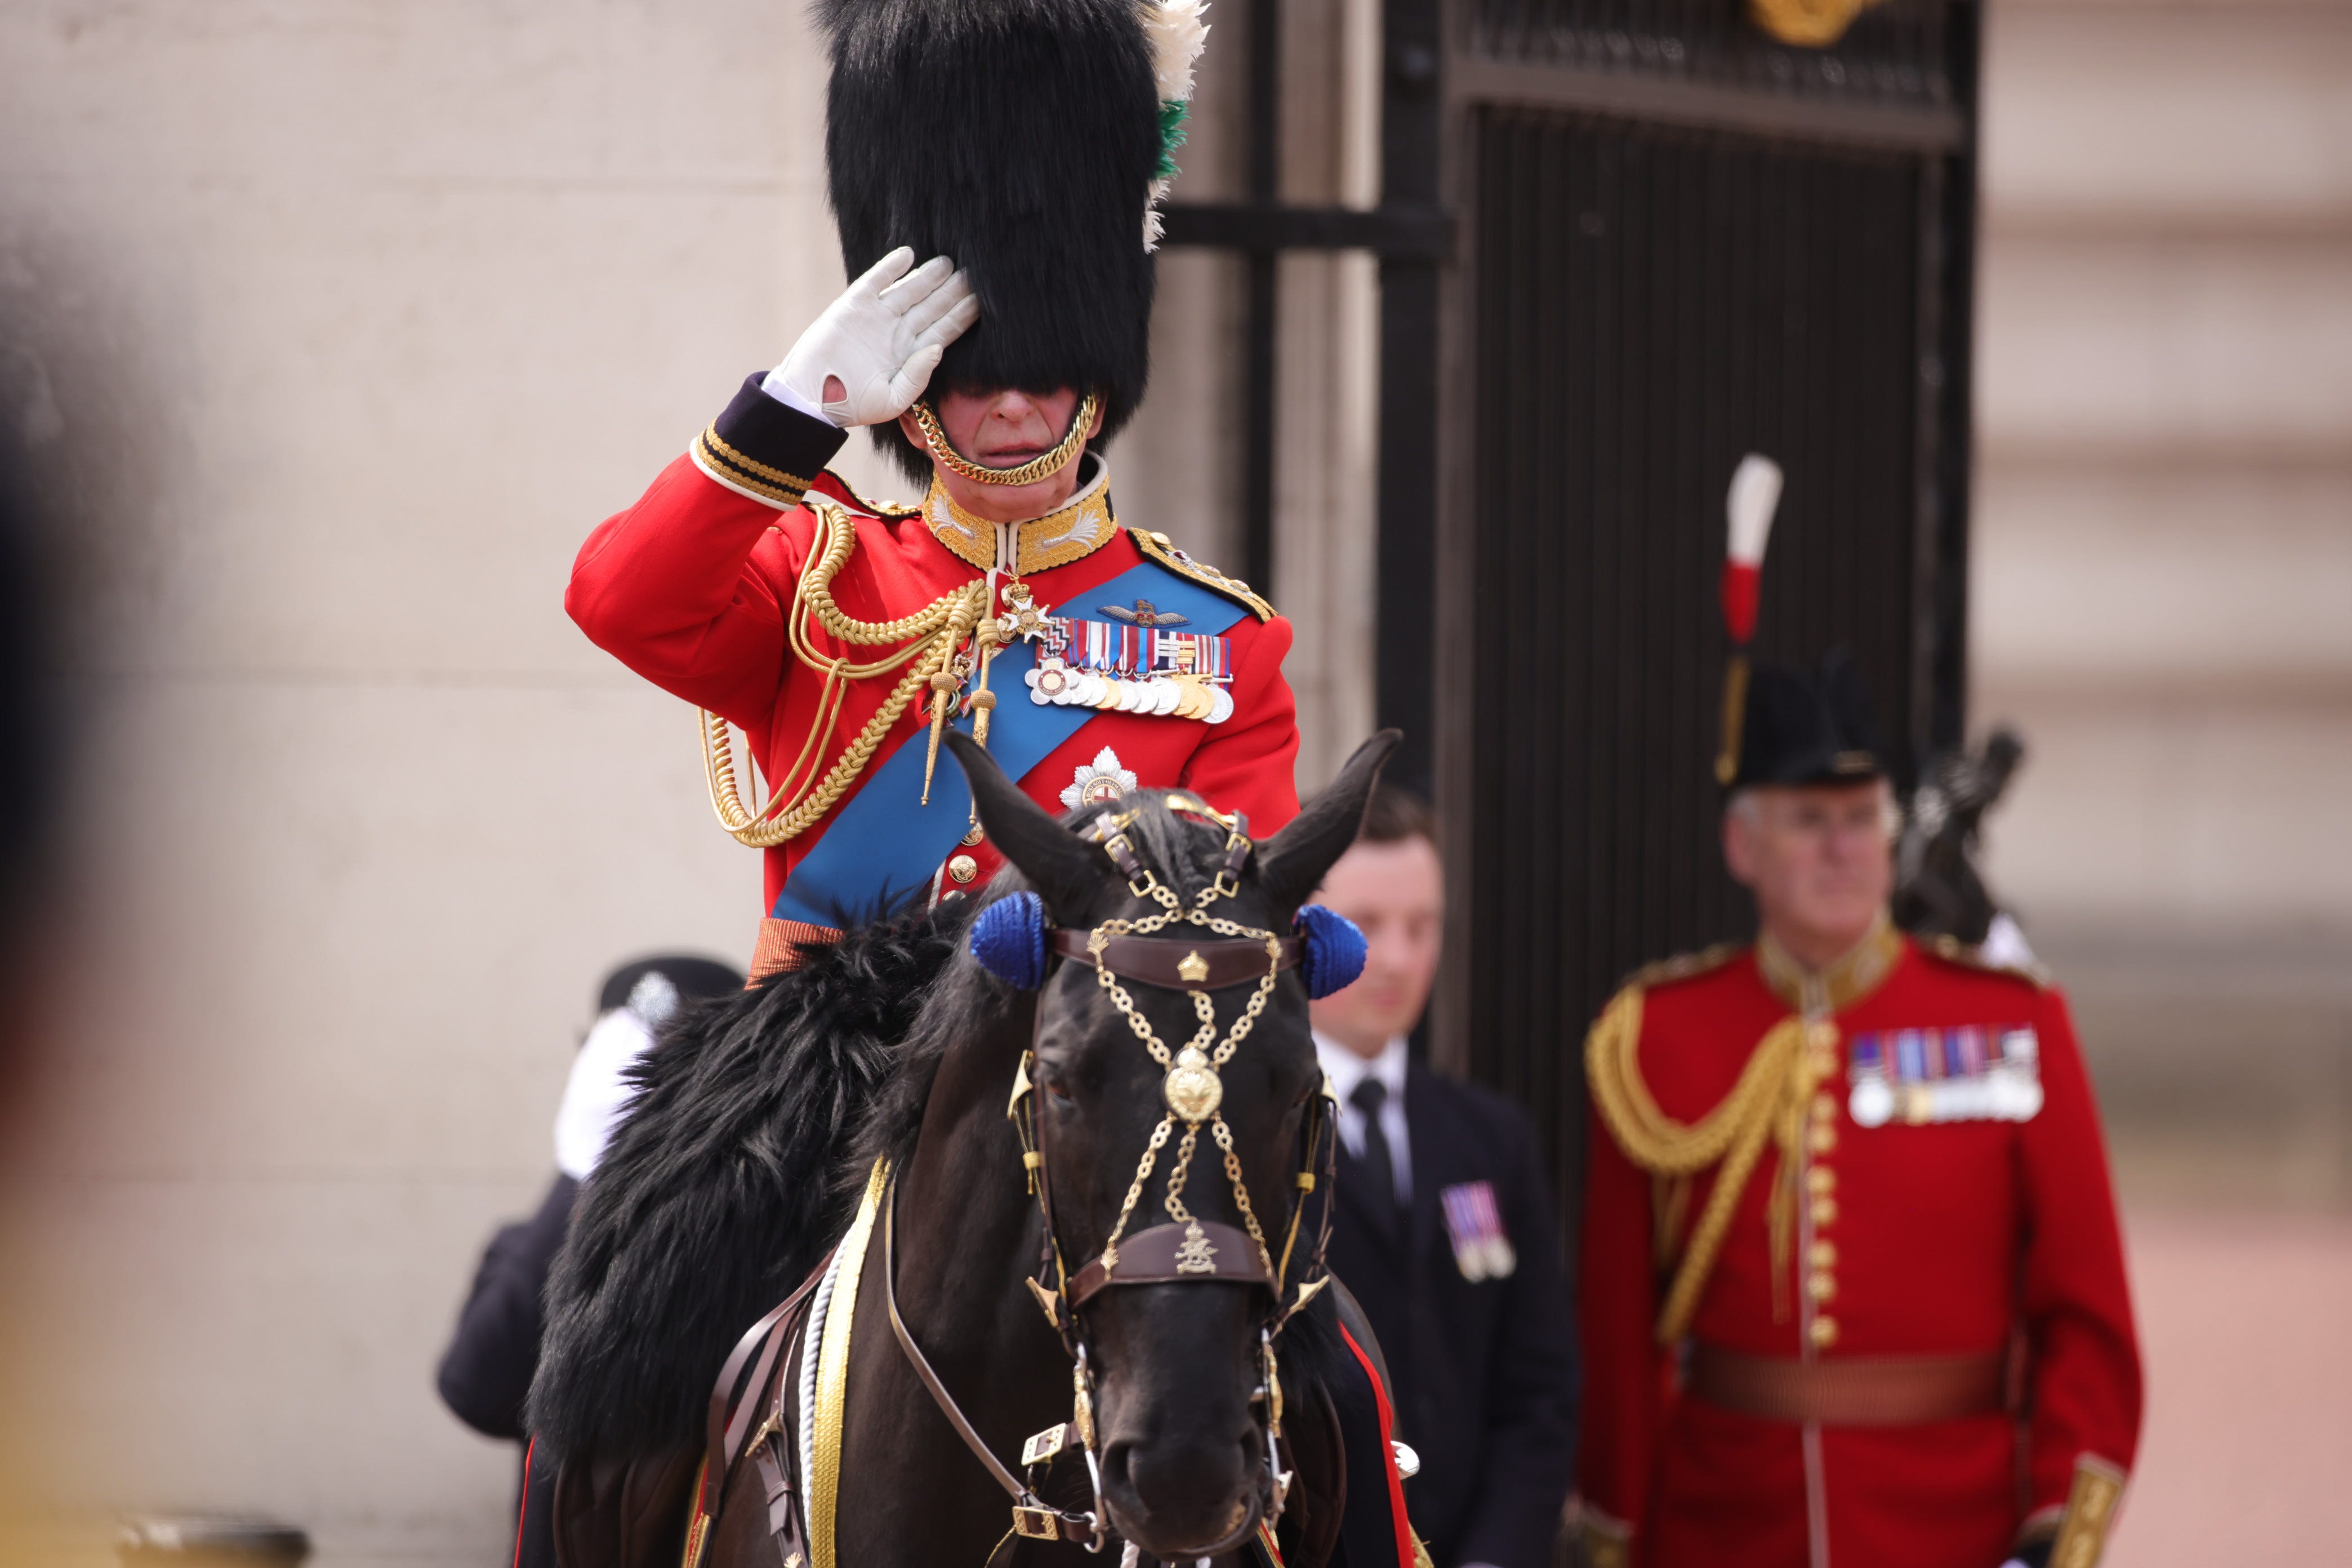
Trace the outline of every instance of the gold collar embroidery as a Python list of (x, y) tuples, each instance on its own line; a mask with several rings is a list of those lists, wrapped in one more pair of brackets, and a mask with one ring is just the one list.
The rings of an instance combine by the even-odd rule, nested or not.
[(1874, 991), (1886, 979), (1902, 950), (1902, 939), (1883, 909), (1870, 932), (1851, 949), (1817, 973), (1807, 969), (1767, 932), (1759, 937), (1756, 952), (1759, 973), (1769, 987), (1788, 1005), (1809, 1017), (1840, 1012)]
[[(1118, 532), (1108, 490), (1108, 464), (1095, 458), (1093, 475), (1064, 505), (1043, 516), (1009, 525), (1018, 536), (1011, 569), (1015, 575), (1026, 575), (1075, 563), (1108, 542)], [(923, 508), (927, 523), (940, 542), (966, 563), (982, 571), (999, 567), (999, 525), (964, 510), (954, 502), (936, 476)]]

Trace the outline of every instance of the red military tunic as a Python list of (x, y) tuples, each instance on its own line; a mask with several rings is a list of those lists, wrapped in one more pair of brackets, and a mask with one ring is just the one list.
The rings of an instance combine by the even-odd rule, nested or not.
[[(1596, 1081), (1580, 1282), (1587, 1381), (1580, 1463), (1586, 1552), (1596, 1560), (1669, 1568), (1739, 1563), (1745, 1568), (1997, 1568), (2019, 1539), (2069, 1516), (2054, 1563), (2090, 1568), (2134, 1455), (2142, 1405), (2139, 1362), (2099, 1120), (2063, 996), (2027, 976), (1973, 966), (1956, 945), (1924, 946), (1885, 930), (1834, 974), (1814, 978), (1811, 1032), (1792, 1036), (1819, 1072), (1792, 1126), (1801, 1168), (1784, 1203), (1788, 1234), (1776, 1263), (1770, 1211), (1781, 1163), (1777, 1137), (1767, 1137), (1675, 1353), (1656, 1342), (1662, 1302), (1721, 1167), (1696, 1173), (1679, 1205), (1608, 1124), (1606, 1014), (1588, 1056)], [(1801, 971), (1769, 948), (1725, 950), (1649, 972), (1620, 996), (1639, 1007), (1633, 1069), (1664, 1117), (1687, 1129), (1725, 1102), (1767, 1035), (1805, 1005)], [(1727, 1364), (1778, 1387), (1875, 1372), (1877, 1358), (1941, 1358), (1944, 1368), (1990, 1363), (1996, 1394), (1969, 1415), (1877, 1424), (1778, 1418), (1713, 1402), (1684, 1382)], [(2011, 1357), (2010, 1414), (2000, 1407), (1999, 1357)]]
[[(1151, 658), (1155, 639), (1222, 669), (1220, 721), (1036, 702), (1025, 679), (1049, 654), (1037, 643), (1015, 640), (996, 654), (987, 682), (997, 697), (988, 745), (1034, 800), (1058, 814), (1073, 789), (1186, 786), (1222, 809), (1244, 812), (1260, 837), (1295, 816), (1296, 706), (1280, 669), (1291, 626), (1245, 586), (1181, 555), (1161, 536), (1118, 527), (1099, 460), (1067, 503), (1045, 518), (1000, 527), (959, 512), (938, 488), (921, 510), (875, 507), (824, 469), (845, 433), (765, 395), (753, 376), (718, 421), (631, 506), (593, 532), (575, 562), (566, 608), (592, 639), (663, 689), (730, 720), (746, 732), (766, 780), (819, 778), (855, 741), (890, 695), (902, 669), (842, 682), (828, 728), (824, 660), (873, 661), (893, 647), (845, 643), (816, 622), (801, 592), (820, 522), (806, 496), (824, 496), (854, 521), (856, 546), (829, 585), (834, 605), (851, 620), (880, 623), (921, 611), (957, 588), (992, 575), (992, 611), (1013, 608), (1005, 588), (1024, 582), (1036, 606), (1065, 623), (1073, 668), (1094, 648), (1099, 668)], [(999, 864), (992, 847), (969, 836), (969, 793), (951, 758), (940, 757), (924, 804), (931, 692), (923, 689), (887, 731), (842, 797), (796, 836), (766, 850), (763, 928), (755, 969), (774, 968), (795, 939), (812, 938), (907, 900), (982, 882)]]

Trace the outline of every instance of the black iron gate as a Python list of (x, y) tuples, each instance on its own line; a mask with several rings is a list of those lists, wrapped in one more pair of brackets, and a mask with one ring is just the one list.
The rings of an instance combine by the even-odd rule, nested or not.
[(1956, 737), (1961, 716), (1974, 12), (1937, 0), (1901, 0), (1864, 16), (1834, 50), (1774, 45), (1727, 0), (1482, 0), (1463, 21), (1464, 47), (1452, 62), (1456, 187), (1466, 235), (1455, 316), (1463, 425), (1451, 440), (1448, 615), (1457, 665), (1442, 671), (1439, 745), (1460, 909), (1441, 1058), (1517, 1097), (1538, 1117), (1571, 1199), (1581, 1175), (1582, 1028), (1618, 981), (1642, 962), (1746, 931), (1753, 912), (1719, 866), (1713, 760), (1725, 647), (1714, 593), (1724, 546), (1724, 492), (1741, 454), (1759, 450), (1782, 463), (1788, 480), (1767, 568), (1759, 653), (1794, 660), (1847, 645), (1873, 686), (1889, 739), (1905, 756)]
[(1777, 43), (1736, 0), (1385, 0), (1381, 206), (1370, 213), (1279, 205), (1277, 0), (1248, 0), (1250, 179), (1246, 202), (1171, 207), (1168, 240), (1246, 254), (1244, 566), (1262, 578), (1272, 558), (1273, 257), (1283, 248), (1367, 248), (1381, 257), (1377, 711), (1409, 732), (1391, 775), (1438, 794), (1455, 907), (1432, 1047), (1441, 1062), (1514, 1094), (1537, 1118), (1570, 1215), (1581, 1169), (1581, 1031), (1618, 979), (1643, 961), (1744, 931), (1753, 916), (1719, 868), (1711, 771), (1723, 651), (1714, 597), (1729, 472), (1747, 450), (1775, 457), (1789, 476), (1766, 578), (1760, 652), (1789, 658), (1851, 646), (1902, 753), (1956, 740), (1962, 717), (1977, 0), (1884, 0), (1828, 48)]

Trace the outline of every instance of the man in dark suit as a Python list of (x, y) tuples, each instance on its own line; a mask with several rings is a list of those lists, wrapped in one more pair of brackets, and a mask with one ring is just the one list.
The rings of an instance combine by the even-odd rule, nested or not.
[(1408, 1510), (1439, 1568), (1543, 1568), (1549, 1561), (1571, 1475), (1577, 1374), (1571, 1312), (1546, 1173), (1523, 1113), (1495, 1093), (1439, 1076), (1408, 1056), (1407, 1037), (1422, 1015), (1437, 969), (1444, 917), (1444, 877), (1428, 807), (1404, 792), (1384, 787), (1373, 797), (1360, 841), (1328, 873), (1319, 900), (1360, 926), (1370, 947), (1365, 971), (1356, 984), (1312, 1005), (1318, 1048), (1339, 1099), (1341, 1146), (1330, 1263), (1364, 1306), (1385, 1351), (1396, 1391), (1398, 1436), (1416, 1451), (1422, 1470), (1407, 1488)]

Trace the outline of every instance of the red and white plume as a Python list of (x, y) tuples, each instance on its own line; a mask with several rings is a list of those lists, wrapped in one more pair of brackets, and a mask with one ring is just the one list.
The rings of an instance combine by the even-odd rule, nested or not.
[(1732, 479), (1727, 499), (1727, 550), (1721, 583), (1721, 598), (1727, 633), (1734, 647), (1744, 647), (1752, 640), (1757, 624), (1760, 587), (1760, 571), (1783, 482), (1781, 468), (1770, 459), (1754, 452), (1742, 458)]

